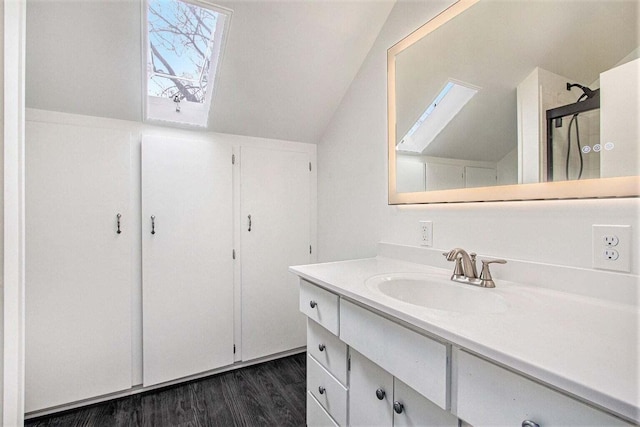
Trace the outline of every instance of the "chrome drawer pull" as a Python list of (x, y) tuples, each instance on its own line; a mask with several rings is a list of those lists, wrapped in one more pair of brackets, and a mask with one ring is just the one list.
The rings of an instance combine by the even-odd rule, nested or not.
[(326, 390), (324, 387), (320, 386), (319, 386), (318, 390), (320, 394), (324, 394)]
[(316, 302), (312, 300), (311, 302), (310, 300), (310, 306), (311, 308), (315, 308), (317, 306), (317, 302)]
[(386, 393), (384, 389), (382, 388), (378, 388), (376, 391), (376, 396), (379, 400), (383, 400), (385, 397)]
[(393, 405), (394, 411), (399, 414), (400, 414), (404, 411), (404, 407), (403, 404), (398, 401), (395, 401)]
[(122, 216), (119, 212), (117, 215), (117, 234), (121, 234), (121, 218)]
[(320, 352), (323, 352), (325, 350), (326, 346), (323, 344), (319, 344), (319, 346), (318, 347)]
[(536, 423), (532, 421), (528, 420), (524, 420), (522, 423), (522, 427), (540, 427), (539, 424)]

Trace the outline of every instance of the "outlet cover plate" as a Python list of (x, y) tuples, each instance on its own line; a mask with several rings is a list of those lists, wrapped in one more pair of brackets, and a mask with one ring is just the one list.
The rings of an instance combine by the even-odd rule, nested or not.
[[(624, 272), (630, 272), (631, 262), (631, 225), (592, 225), (592, 246), (593, 258), (592, 262), (593, 268), (600, 269)], [(607, 242), (612, 237), (616, 238), (618, 242), (614, 247), (608, 245)], [(618, 255), (617, 258), (609, 256), (608, 251), (614, 248)]]
[(419, 221), (419, 245), (429, 247), (433, 246), (433, 225), (432, 221), (428, 221)]

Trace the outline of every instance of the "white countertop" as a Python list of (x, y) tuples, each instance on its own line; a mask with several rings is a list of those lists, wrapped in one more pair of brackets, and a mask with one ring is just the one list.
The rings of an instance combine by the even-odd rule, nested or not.
[(431, 273), (447, 279), (451, 271), (379, 256), (375, 258), (291, 267), (290, 271), (316, 284), (436, 335), (454, 344), (512, 368), (566, 392), (640, 423), (640, 373), (639, 369), (640, 315), (638, 307), (542, 288), (521, 285), (497, 280), (496, 288), (482, 290), (501, 294), (509, 303), (508, 311), (497, 314), (477, 314), (440, 311), (402, 302), (365, 287), (365, 281), (372, 276), (395, 273)]

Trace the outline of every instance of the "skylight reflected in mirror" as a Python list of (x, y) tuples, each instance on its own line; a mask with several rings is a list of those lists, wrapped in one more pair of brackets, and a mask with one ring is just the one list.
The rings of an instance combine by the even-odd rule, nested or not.
[(397, 151), (416, 153), (422, 153), (426, 148), (436, 137), (463, 108), (479, 90), (479, 88), (470, 84), (449, 79), (442, 90), (438, 94), (432, 102), (431, 101), (418, 119), (396, 146)]

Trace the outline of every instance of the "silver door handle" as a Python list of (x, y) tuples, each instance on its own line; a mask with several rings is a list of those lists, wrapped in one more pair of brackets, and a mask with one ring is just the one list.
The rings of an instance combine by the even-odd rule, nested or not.
[(121, 234), (121, 218), (122, 216), (119, 212), (117, 215), (117, 234)]
[(252, 222), (251, 215), (248, 215), (248, 232), (251, 232), (252, 224)]
[(156, 234), (155, 229), (155, 216), (153, 215), (149, 218), (151, 218), (151, 224), (152, 228), (151, 230), (151, 234)]

